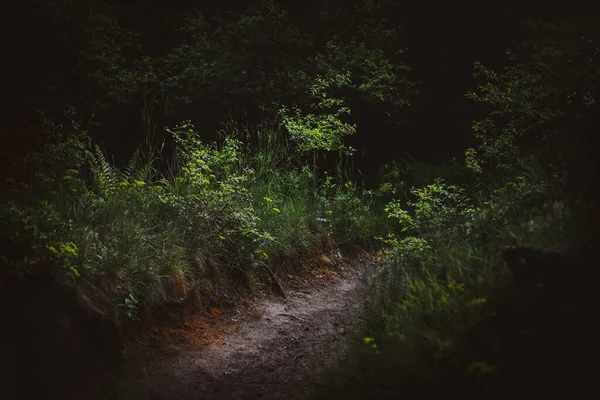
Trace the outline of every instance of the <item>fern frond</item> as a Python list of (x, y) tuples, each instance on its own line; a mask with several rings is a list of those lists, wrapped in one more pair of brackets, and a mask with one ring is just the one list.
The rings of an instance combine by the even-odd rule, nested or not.
[(91, 170), (94, 185), (97, 192), (102, 195), (108, 195), (112, 193), (116, 190), (119, 181), (118, 176), (114, 168), (106, 159), (104, 154), (97, 144), (96, 146), (95, 144), (94, 153), (89, 153)]
[(139, 162), (140, 157), (140, 153), (139, 149), (136, 149), (134, 153), (132, 155), (127, 165), (124, 170), (123, 175), (123, 180), (128, 180), (132, 178), (136, 172), (136, 168)]

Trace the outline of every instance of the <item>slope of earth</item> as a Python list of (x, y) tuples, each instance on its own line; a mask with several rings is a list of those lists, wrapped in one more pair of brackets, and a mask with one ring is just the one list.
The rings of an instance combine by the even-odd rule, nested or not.
[[(347, 354), (347, 349), (360, 331), (364, 307), (373, 297), (377, 287), (368, 279), (373, 272), (372, 261), (366, 256), (354, 265), (347, 263), (318, 273), (291, 288), (288, 282), (287, 298), (275, 297), (254, 301), (244, 300), (238, 307), (223, 315), (214, 310), (212, 324), (204, 318), (201, 323), (193, 318), (180, 328), (180, 342), (175, 344), (153, 346), (149, 337), (137, 341), (137, 360), (124, 367), (129, 373), (118, 391), (117, 398), (166, 400), (187, 399), (298, 399), (306, 397), (306, 382), (317, 375), (322, 367), (336, 363), (341, 355)], [(173, 331), (168, 335), (162, 332), (163, 337), (173, 338)], [(147, 353), (146, 360), (140, 360), (141, 353)]]

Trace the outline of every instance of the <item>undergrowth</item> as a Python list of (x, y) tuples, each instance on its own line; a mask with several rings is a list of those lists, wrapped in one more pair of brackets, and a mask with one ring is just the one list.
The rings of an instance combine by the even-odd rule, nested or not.
[[(67, 123), (59, 124), (44, 120), (48, 139), (43, 149), (31, 155), (32, 176), (29, 182), (11, 182), (12, 188), (1, 203), (3, 256), (9, 274), (20, 279), (47, 276), (65, 288), (74, 289), (98, 310), (124, 322), (138, 322), (142, 308), (152, 308), (166, 303), (190, 301), (204, 305), (225, 286), (240, 290), (250, 289), (257, 269), (279, 256), (310, 257), (323, 237), (331, 244), (340, 245), (368, 240), (373, 231), (376, 197), (363, 191), (344, 177), (343, 168), (324, 173), (317, 165), (319, 145), (314, 143), (309, 151), (298, 151), (297, 143), (290, 140), (284, 125), (273, 125), (256, 128), (243, 127), (233, 122), (223, 125), (219, 141), (204, 143), (191, 122), (187, 121), (166, 130), (173, 136), (175, 153), (168, 161), (158, 146), (136, 151), (123, 169), (115, 166), (75, 120), (74, 114), (68, 114)], [(294, 127), (297, 137), (302, 137), (303, 123), (296, 121)], [(291, 116), (285, 122), (295, 121)]]
[[(501, 304), (515, 300), (510, 287), (511, 276), (501, 255), (504, 249), (518, 246), (569, 251), (576, 233), (585, 229), (586, 211), (571, 200), (560, 184), (548, 177), (534, 172), (514, 177), (494, 186), (483, 185), (474, 178), (471, 188), (438, 178), (429, 183), (410, 171), (424, 171), (413, 168), (400, 169), (394, 166), (387, 176), (396, 178), (382, 184), (382, 191), (392, 196), (385, 208), (389, 218), (398, 222), (395, 231), (379, 238), (385, 245), (379, 256), (379, 265), (373, 273), (389, 285), (388, 291), (366, 310), (367, 329), (359, 333), (354, 349), (341, 366), (324, 370), (321, 385), (313, 394), (315, 398), (341, 397), (346, 398), (394, 398), (414, 392), (424, 396), (435, 392), (435, 387), (448, 379), (455, 386), (470, 379), (494, 383), (501, 372), (499, 367), (465, 344), (465, 335), (487, 319), (493, 317)], [(405, 191), (402, 177), (422, 182)]]

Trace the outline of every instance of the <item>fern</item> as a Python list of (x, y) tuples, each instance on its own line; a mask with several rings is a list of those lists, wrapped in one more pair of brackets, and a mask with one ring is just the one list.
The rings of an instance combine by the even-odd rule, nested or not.
[(114, 167), (110, 165), (105, 156), (97, 144), (94, 148), (94, 153), (89, 153), (91, 171), (94, 184), (94, 188), (100, 195), (107, 196), (115, 192), (119, 181), (118, 174)]
[(129, 161), (122, 174), (122, 178), (125, 182), (126, 181), (130, 179), (133, 178), (136, 173), (136, 168), (139, 162), (140, 157), (140, 153), (139, 149), (136, 149), (134, 153), (132, 155)]

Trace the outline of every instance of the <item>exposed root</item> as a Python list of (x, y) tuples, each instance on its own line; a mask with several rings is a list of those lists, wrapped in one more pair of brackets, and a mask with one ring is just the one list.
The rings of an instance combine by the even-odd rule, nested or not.
[(277, 291), (283, 298), (287, 298), (287, 296), (282, 286), (275, 276), (271, 269), (269, 267), (266, 263), (263, 262), (261, 263), (267, 271), (271, 279), (273, 284), (275, 287)]

